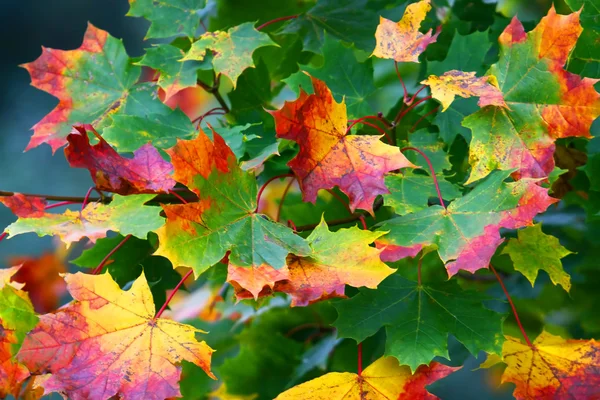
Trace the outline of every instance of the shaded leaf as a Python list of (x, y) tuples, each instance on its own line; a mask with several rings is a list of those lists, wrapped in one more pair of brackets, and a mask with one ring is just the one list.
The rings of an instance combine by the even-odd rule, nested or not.
[(51, 376), (41, 384), (46, 393), (57, 392), (74, 399), (107, 399), (118, 394), (126, 398), (162, 399), (179, 396), (180, 363), (185, 360), (200, 366), (211, 377), (210, 361), (213, 350), (204, 342), (198, 342), (195, 337), (201, 330), (163, 318), (154, 318), (155, 308), (149, 287), (143, 274), (133, 284), (130, 290), (122, 291), (109, 274), (91, 275), (79, 273), (65, 275), (68, 290), (76, 301), (56, 312), (41, 316), (38, 325), (27, 336), (17, 357), (34, 373), (50, 372)]
[(165, 38), (174, 36), (185, 35), (189, 37), (194, 37), (200, 25), (200, 17), (198, 13), (205, 7), (206, 0), (129, 0), (130, 8), (127, 15), (134, 17), (144, 17), (152, 23), (146, 35), (146, 38)]
[(448, 335), (452, 335), (459, 341), (474, 355), (483, 350), (493, 354), (501, 351), (503, 315), (484, 308), (482, 302), (490, 298), (476, 292), (463, 291), (454, 281), (423, 285), (394, 274), (381, 283), (377, 290), (361, 289), (359, 294), (346, 301), (334, 304), (340, 316), (334, 323), (341, 337), (349, 337), (360, 342), (373, 335), (384, 326), (386, 331), (385, 355), (395, 357), (414, 371), (421, 365), (428, 364), (437, 356), (448, 358)]

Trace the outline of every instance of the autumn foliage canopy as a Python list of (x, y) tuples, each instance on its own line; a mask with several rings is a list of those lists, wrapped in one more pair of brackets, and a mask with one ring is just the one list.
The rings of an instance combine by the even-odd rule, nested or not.
[(38, 399), (56, 392), (68, 399), (185, 399), (371, 400), (461, 398), (469, 393), (520, 399), (600, 399), (600, 283), (600, 142), (597, 118), (600, 114), (600, 14), (595, 0), (566, 0), (530, 14), (522, 7), (462, 0), (453, 2), (340, 0), (256, 2), (185, 0), (130, 0), (129, 15), (150, 21), (146, 38), (152, 40), (142, 57), (129, 57), (120, 39), (89, 23), (81, 47), (71, 50), (44, 48), (39, 58), (24, 65), (34, 86), (58, 98), (58, 105), (34, 126), (27, 150), (46, 144), (57, 157), (64, 155), (70, 166), (89, 170), (92, 188), (82, 197), (0, 192), (0, 202), (14, 213), (16, 220), (2, 231), (0, 247), (9, 253), (12, 237), (28, 233), (55, 237), (56, 251), (39, 256), (25, 255), (6, 257), (0, 270), (0, 397)]

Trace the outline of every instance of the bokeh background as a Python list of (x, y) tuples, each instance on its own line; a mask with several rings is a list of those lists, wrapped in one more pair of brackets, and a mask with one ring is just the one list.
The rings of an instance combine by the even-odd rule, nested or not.
[[(0, 6), (0, 82), (0, 190), (71, 196), (84, 196), (92, 182), (87, 170), (69, 168), (60, 148), (54, 156), (49, 146), (43, 145), (23, 153), (32, 133), (31, 127), (52, 109), (58, 102), (56, 98), (31, 86), (28, 72), (18, 65), (35, 60), (41, 53), (41, 46), (62, 49), (72, 49), (80, 47), (88, 21), (100, 28), (108, 31), (114, 36), (122, 39), (129, 55), (138, 56), (142, 54), (143, 48), (149, 46), (143, 39), (150, 23), (142, 19), (126, 17), (129, 6), (127, 0), (1, 0)], [(39, 238), (34, 235), (22, 235), (11, 239), (0, 248), (0, 266), (5, 266), (9, 257), (20, 255), (39, 255), (52, 248), (52, 241), (50, 237)], [(5, 227), (16, 219), (6, 207), (0, 207), (0, 226)]]

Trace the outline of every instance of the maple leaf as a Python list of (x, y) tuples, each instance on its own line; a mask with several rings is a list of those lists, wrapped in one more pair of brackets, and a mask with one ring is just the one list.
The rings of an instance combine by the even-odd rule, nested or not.
[(419, 55), (426, 49), (429, 44), (436, 42), (439, 31), (432, 36), (431, 29), (425, 34), (419, 32), (420, 26), (427, 14), (431, 9), (430, 0), (424, 0), (408, 5), (401, 20), (397, 23), (382, 17), (376, 31), (375, 36), (377, 43), (372, 55), (380, 58), (393, 59), (398, 62), (418, 62)]
[(556, 237), (544, 234), (541, 228), (541, 224), (538, 224), (518, 231), (518, 239), (510, 239), (500, 254), (508, 254), (513, 262), (515, 270), (519, 271), (529, 280), (533, 287), (540, 269), (546, 271), (555, 285), (559, 284), (568, 292), (571, 286), (570, 277), (563, 269), (560, 259), (572, 253), (561, 245)]
[(338, 318), (333, 324), (338, 330), (340, 337), (348, 337), (360, 342), (375, 334), (384, 326), (386, 331), (385, 355), (395, 357), (414, 371), (421, 365), (428, 364), (436, 356), (448, 357), (448, 335), (452, 335), (459, 341), (474, 355), (483, 350), (492, 353), (499, 353), (501, 349), (503, 315), (484, 308), (482, 303), (490, 298), (482, 294), (463, 290), (453, 281), (431, 284), (421, 284), (394, 274), (381, 283), (377, 290), (360, 289), (360, 293), (348, 300), (333, 304), (338, 312)]
[(238, 78), (244, 70), (254, 66), (252, 55), (255, 50), (261, 47), (268, 46), (278, 46), (267, 34), (256, 30), (251, 22), (247, 22), (224, 31), (206, 32), (194, 43), (182, 61), (191, 60), (203, 61), (206, 55), (207, 48), (213, 52), (212, 64), (216, 73), (222, 73), (230, 78), (235, 89)]
[(534, 216), (544, 211), (552, 204), (559, 201), (548, 196), (547, 190), (539, 186), (536, 180), (526, 179), (511, 183), (503, 183), (512, 171), (494, 171), (468, 194), (456, 200), (445, 209), (441, 206), (435, 205), (415, 213), (390, 219), (382, 223), (379, 229), (390, 232), (378, 241), (380, 246), (392, 245), (381, 254), (387, 260), (396, 260), (411, 255), (424, 246), (435, 245), (442, 261), (447, 264), (446, 268), (450, 277), (457, 273), (460, 268), (473, 272), (483, 268), (487, 268), (490, 260), (496, 249), (502, 242), (499, 232), (500, 228), (515, 229), (531, 224)]
[(76, 301), (54, 313), (42, 315), (38, 324), (26, 337), (17, 358), (36, 374), (50, 372), (51, 376), (41, 384), (46, 393), (58, 392), (73, 399), (107, 399), (116, 395), (126, 398), (162, 399), (180, 396), (178, 384), (181, 371), (180, 363), (184, 360), (191, 362), (202, 368), (209, 376), (214, 377), (210, 371), (210, 361), (213, 350), (204, 342), (197, 342), (195, 333), (205, 333), (191, 326), (161, 318), (154, 318), (155, 307), (150, 290), (144, 274), (135, 280), (128, 291), (122, 291), (109, 274), (95, 275), (78, 273), (65, 275), (68, 290)]
[(29, 375), (28, 369), (16, 360), (15, 356), (21, 346), (26, 333), (34, 327), (38, 320), (27, 293), (21, 290), (22, 285), (10, 281), (11, 277), (19, 270), (20, 266), (0, 270), (0, 398), (5, 398), (9, 393), (18, 399), (22, 383)]
[(180, 62), (184, 55), (183, 50), (168, 44), (162, 44), (146, 49), (146, 53), (141, 60), (135, 64), (150, 67), (160, 72), (157, 83), (164, 91), (164, 95), (163, 102), (167, 102), (170, 98), (185, 88), (194, 87), (197, 85), (197, 71), (199, 68), (198, 62)]
[(394, 271), (381, 261), (379, 255), (382, 252), (368, 245), (386, 233), (382, 232), (372, 232), (353, 227), (332, 232), (328, 229), (326, 222), (322, 219), (320, 224), (313, 230), (306, 240), (311, 247), (311, 253), (305, 257), (290, 255), (287, 260), (287, 268), (276, 272), (267, 266), (243, 270), (229, 268), (228, 281), (235, 281), (234, 288), (239, 299), (247, 297), (241, 289), (246, 289), (256, 300), (265, 286), (276, 291), (287, 293), (292, 296), (292, 306), (305, 306), (311, 303), (333, 297), (345, 297), (344, 291), (345, 285), (374, 288)]
[(106, 32), (89, 24), (80, 49), (68, 51), (44, 48), (41, 56), (33, 62), (22, 65), (31, 75), (32, 85), (58, 98), (59, 102), (55, 109), (33, 127), (34, 133), (26, 149), (31, 149), (43, 143), (49, 144), (54, 152), (66, 143), (66, 137), (71, 131), (71, 126), (80, 123), (89, 123), (95, 126), (101, 125), (109, 115), (124, 104), (131, 89), (140, 76), (140, 67), (131, 66), (127, 55), (121, 41), (114, 38)]
[(370, 136), (347, 135), (347, 125), (346, 106), (344, 102), (337, 103), (325, 83), (313, 77), (312, 82), (315, 94), (308, 95), (302, 89), (299, 96), (294, 102), (287, 102), (279, 111), (270, 111), (275, 120), (277, 136), (297, 142), (300, 150), (297, 156), (288, 163), (297, 177), (301, 187), (304, 201), (315, 203), (319, 189), (330, 189), (336, 186), (349, 197), (351, 211), (361, 208), (373, 214), (373, 201), (378, 195), (389, 193), (384, 183), (384, 173), (406, 167), (415, 167), (401, 153), (398, 148), (380, 142), (380, 137)]
[(438, 398), (427, 391), (425, 387), (449, 375), (461, 367), (450, 367), (433, 361), (429, 366), (420, 366), (413, 375), (408, 367), (399, 365), (398, 361), (392, 357), (381, 357), (365, 369), (361, 375), (345, 372), (332, 372), (294, 387), (279, 395), (275, 400), (298, 400), (302, 399), (321, 400), (384, 400), (405, 398), (433, 400)]
[(265, 263), (277, 269), (285, 267), (285, 257), (290, 253), (305, 255), (309, 253), (310, 249), (304, 240), (285, 225), (274, 223), (261, 214), (255, 213), (256, 205), (257, 187), (254, 175), (239, 168), (235, 156), (219, 135), (213, 131), (214, 143), (201, 131), (196, 139), (187, 141), (180, 140), (175, 147), (167, 151), (171, 156), (175, 171), (174, 176), (177, 181), (182, 183), (199, 195), (199, 202), (180, 205), (162, 205), (167, 217), (166, 224), (156, 231), (159, 237), (159, 247), (155, 254), (165, 256), (176, 266), (187, 266), (193, 268), (197, 276), (216, 263), (230, 250), (230, 260), (234, 265), (241, 266), (261, 265)]
[[(600, 397), (600, 347), (595, 340), (567, 340), (544, 331), (536, 339), (531, 346), (514, 337), (506, 336), (502, 351), (503, 359), (507, 366), (502, 377), (502, 382), (513, 382), (516, 386), (513, 395), (520, 400), (525, 399), (529, 400), (550, 398), (559, 399), (594, 399)], [(496, 362), (485, 362), (481, 367), (489, 367)]]
[[(395, 213), (399, 215), (407, 214), (419, 211), (428, 208), (428, 199), (437, 197), (437, 193), (435, 187), (432, 183), (432, 177), (424, 174), (416, 174), (411, 171), (407, 171), (401, 174), (395, 174), (391, 173), (385, 176), (385, 183), (391, 193), (383, 195), (385, 205), (393, 208)], [(449, 182), (441, 176), (438, 176), (438, 182), (440, 190), (445, 199), (452, 200), (462, 195), (456, 186)]]
[(39, 236), (56, 235), (68, 246), (86, 236), (92, 242), (99, 238), (103, 238), (109, 230), (119, 232), (125, 235), (129, 234), (141, 238), (145, 238), (148, 232), (155, 230), (163, 224), (164, 220), (159, 214), (161, 208), (157, 207), (142, 206), (155, 196), (149, 194), (125, 196), (114, 195), (110, 204), (90, 203), (81, 211), (66, 210), (63, 214), (46, 213), (42, 216), (37, 218), (20, 218), (5, 229), (12, 237), (23, 233), (34, 232)]
[(463, 126), (471, 129), (473, 138), (470, 146), (469, 161), (472, 166), (472, 171), (467, 183), (473, 182), (486, 176), (491, 170), (517, 168), (516, 175), (522, 177), (547, 177), (554, 167), (554, 141), (559, 138), (574, 136), (590, 137), (589, 128), (600, 112), (600, 94), (593, 88), (597, 80), (580, 77), (564, 70), (563, 67), (582, 30), (579, 21), (579, 12), (567, 15), (557, 15), (553, 6), (535, 29), (526, 34), (522, 25), (515, 17), (499, 38), (501, 52), (499, 61), (489, 69), (488, 74), (495, 76), (508, 108), (487, 107), (464, 119)]
[(15, 193), (11, 196), (0, 196), (0, 202), (10, 209), (17, 217), (34, 218), (39, 217), (44, 215), (45, 209), (47, 203), (45, 198), (33, 196), (27, 196), (20, 193)]
[(12, 281), (24, 284), (23, 290), (27, 292), (30, 298), (36, 312), (41, 313), (45, 313), (55, 310), (59, 305), (59, 300), (66, 291), (66, 286), (59, 274), (67, 272), (65, 261), (66, 251), (51, 252), (45, 253), (38, 257), (17, 257), (10, 260), (10, 265), (20, 265), (19, 269), (12, 278)]
[(275, 269), (269, 265), (263, 264), (258, 266), (244, 267), (239, 267), (230, 263), (228, 266), (227, 281), (231, 284), (234, 289), (238, 299), (252, 298), (257, 299), (268, 294), (273, 291), (274, 287), (277, 282), (290, 279), (290, 272), (287, 265), (280, 269)]
[(146, 35), (145, 39), (156, 38), (165, 38), (183, 35), (193, 38), (200, 25), (200, 19), (198, 12), (204, 8), (207, 0), (129, 0), (130, 8), (126, 16), (139, 17), (144, 17), (152, 23)]
[(473, 96), (480, 97), (478, 104), (481, 107), (492, 105), (500, 107), (507, 107), (502, 94), (496, 85), (497, 83), (493, 75), (476, 78), (475, 72), (467, 72), (452, 70), (445, 72), (442, 76), (431, 75), (420, 83), (430, 86), (432, 97), (440, 102), (443, 106), (442, 111), (446, 111), (454, 99), (456, 95), (466, 98)]
[(92, 130), (99, 142), (91, 147), (85, 126), (75, 126), (72, 133), (67, 136), (68, 145), (65, 149), (65, 156), (71, 167), (88, 169), (97, 189), (123, 195), (160, 192), (167, 193), (175, 186), (175, 181), (170, 175), (173, 170), (173, 166), (162, 158), (156, 149), (149, 142), (134, 152), (133, 159), (128, 159), (121, 156), (96, 132)]

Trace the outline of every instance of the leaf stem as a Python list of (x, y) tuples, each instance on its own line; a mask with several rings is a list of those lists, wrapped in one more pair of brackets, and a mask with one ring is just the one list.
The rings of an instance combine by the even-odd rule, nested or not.
[(91, 193), (95, 188), (96, 187), (90, 187), (87, 192), (82, 203), (81, 207), (81, 211), (83, 211), (89, 200)]
[(424, 255), (425, 254), (422, 254), (418, 261), (417, 267), (418, 271), (418, 285), (421, 286), (422, 284), (422, 263)]
[(188, 204), (188, 201), (184, 199), (184, 198), (174, 191), (173, 190), (169, 190), (169, 193), (174, 196), (178, 199), (184, 204)]
[(257, 205), (255, 210), (254, 212), (258, 211), (260, 201), (262, 194), (268, 185), (268, 184), (277, 179), (280, 179), (288, 177), (293, 177), (296, 175), (289, 173), (288, 174), (284, 174), (275, 176), (267, 180), (261, 187), (257, 195), (257, 197), (256, 201)]
[(339, 202), (344, 206), (350, 215), (354, 215), (347, 202), (341, 197), (331, 189), (327, 189), (327, 192)]
[[(404, 110), (399, 112), (395, 119), (394, 120), (394, 125), (398, 125), (403, 117), (417, 106), (422, 103), (432, 98), (431, 96), (427, 96), (423, 98), (412, 104)], [(412, 98), (411, 101), (412, 103)]]
[(283, 21), (294, 19), (298, 17), (298, 15), (292, 15), (290, 16), (286, 16), (277, 18), (266, 22), (255, 29), (258, 31), (259, 31), (270, 25), (278, 22)]
[(525, 331), (525, 330), (521, 322), (515, 306), (500, 276), (495, 269), (491, 264), (488, 265), (496, 277), (512, 309), (512, 311), (518, 326), (526, 342), (530, 348), (534, 349), (533, 345)]
[(175, 287), (161, 308), (156, 314), (154, 318), (154, 320), (159, 319), (162, 314), (165, 310), (169, 303), (188, 277), (193, 273), (193, 269), (190, 269), (182, 278), (178, 284)]
[(130, 239), (132, 235), (130, 234), (126, 236), (125, 236), (123, 240), (116, 246), (103, 258), (99, 264), (91, 273), (92, 275), (96, 275), (100, 273), (108, 261), (111, 256), (119, 249)]
[(363, 372), (362, 363), (362, 342), (357, 344), (357, 359), (358, 357), (357, 364), (357, 372), (359, 377), (362, 376), (362, 370)]
[(48, 204), (45, 208), (46, 210), (54, 208), (63, 206), (72, 204), (76, 204), (76, 202), (70, 201), (64, 201), (49, 205)]
[[(33, 194), (21, 193), (26, 196), (45, 198), (45, 199), (51, 201), (68, 201), (74, 203), (81, 203), (84, 201), (84, 197), (63, 196), (59, 196), (40, 194)], [(94, 198), (90, 197), (87, 201), (93, 202), (97, 202), (99, 201), (107, 203), (112, 199), (108, 198), (103, 199), (99, 198)], [(0, 197), (12, 196), (17, 192), (4, 191), (0, 191)]]
[(225, 112), (225, 114), (230, 112), (229, 107), (223, 98), (219, 93), (220, 79), (221, 74), (215, 74), (215, 75), (212, 87), (199, 80), (196, 83), (206, 91), (212, 94), (219, 103), (221, 107)]
[(398, 65), (398, 61), (394, 61), (395, 69), (397, 76), (402, 86), (404, 94), (403, 97), (403, 102), (406, 103), (407, 101), (408, 96), (408, 92), (404, 82), (399, 71)]
[(282, 194), (279, 205), (277, 211), (275, 221), (279, 222), (284, 202), (285, 199), (292, 185), (296, 178), (295, 176), (294, 176), (285, 188), (283, 193)]
[(419, 124), (421, 122), (426, 118), (431, 115), (435, 113), (439, 110), (439, 107), (436, 107), (436, 108), (428, 112), (420, 118), (419, 119), (410, 129), (409, 132), (413, 133), (415, 129)]
[(434, 183), (439, 200), (442, 206), (446, 209), (448, 209), (447, 208), (442, 197), (439, 185), (435, 171), (431, 162), (428, 156), (422, 151), (416, 148), (412, 147), (406, 147), (401, 149), (402, 153), (403, 152), (407, 150), (410, 150), (418, 152), (421, 156), (423, 156), (429, 167)]
[(1, 234), (0, 235), (0, 241), (2, 241), (8, 234), (6, 231)]

